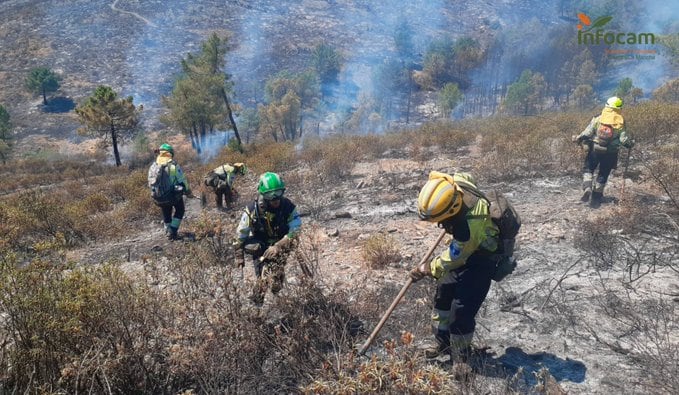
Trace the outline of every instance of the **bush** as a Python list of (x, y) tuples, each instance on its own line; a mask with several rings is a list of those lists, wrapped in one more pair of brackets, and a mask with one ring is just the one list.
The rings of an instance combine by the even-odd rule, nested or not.
[(360, 360), (351, 355), (345, 356), (341, 362), (342, 366), (339, 371), (331, 369), (329, 365), (325, 367), (314, 381), (301, 388), (304, 394), (384, 393), (465, 393), (465, 383), (459, 382), (449, 371), (434, 364), (424, 364), (412, 347), (413, 335), (407, 331), (401, 334), (400, 344), (393, 340), (385, 341), (384, 346), (387, 352), (385, 357), (374, 357), (368, 360)]
[(372, 269), (378, 269), (386, 267), (389, 264), (400, 260), (401, 256), (394, 239), (388, 235), (378, 234), (370, 236), (365, 242), (363, 248), (363, 257), (368, 267)]
[(162, 371), (165, 339), (162, 332), (155, 330), (161, 327), (158, 317), (169, 315), (170, 305), (163, 296), (136, 282), (111, 265), (98, 268), (76, 268), (36, 261), (23, 268), (17, 268), (11, 260), (4, 259), (0, 266), (0, 309), (6, 318), (2, 335), (3, 388), (32, 392), (47, 388), (69, 392), (93, 391), (102, 393), (117, 392), (161, 392), (167, 381), (157, 374)]

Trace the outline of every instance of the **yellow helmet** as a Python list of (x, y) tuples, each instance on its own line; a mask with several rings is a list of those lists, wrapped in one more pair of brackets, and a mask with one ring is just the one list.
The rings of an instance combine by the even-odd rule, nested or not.
[(623, 105), (623, 100), (618, 97), (614, 96), (608, 99), (606, 103), (605, 107), (616, 109), (621, 109)]
[(244, 163), (237, 162), (239, 163), (234, 163), (233, 166), (236, 172), (242, 174), (240, 175), (245, 175), (247, 170), (247, 168)]
[(430, 222), (440, 222), (457, 214), (461, 209), (463, 202), (463, 191), (449, 178), (430, 177), (430, 178), (420, 191), (418, 198), (418, 215), (420, 219)]

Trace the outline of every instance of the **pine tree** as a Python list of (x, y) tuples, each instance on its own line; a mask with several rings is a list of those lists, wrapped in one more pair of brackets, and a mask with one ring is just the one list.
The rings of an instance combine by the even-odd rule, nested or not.
[(447, 83), (439, 93), (438, 100), (438, 105), (443, 118), (448, 118), (455, 107), (463, 100), (464, 96), (460, 90), (457, 84), (453, 83)]
[(339, 52), (335, 50), (332, 46), (322, 43), (315, 47), (312, 53), (312, 64), (321, 82), (325, 84), (333, 82), (337, 80), (343, 61), (342, 57)]
[(229, 97), (232, 86), (229, 75), (224, 72), (225, 62), (225, 57), (229, 50), (228, 38), (223, 38), (214, 34), (203, 43), (200, 51), (197, 55), (189, 54), (181, 62), (182, 72), (176, 82), (171, 95), (162, 99), (169, 110), (169, 114), (162, 118), (164, 122), (181, 130), (190, 137), (192, 145), (197, 152), (202, 152), (202, 146), (207, 135), (219, 128), (231, 128), (234, 132), (239, 148), (242, 143), (233, 113), (233, 109)]
[(60, 83), (61, 77), (47, 67), (38, 67), (31, 70), (26, 80), (26, 86), (31, 92), (42, 95), (44, 105), (48, 105), (47, 98), (47, 93), (54, 92), (60, 88)]
[(319, 101), (320, 95), (320, 85), (317, 75), (312, 71), (296, 74), (286, 71), (282, 71), (268, 80), (265, 86), (267, 104), (259, 107), (259, 113), (261, 120), (261, 127), (270, 134), (274, 140), (293, 140), (302, 136), (304, 114), (312, 114)]
[(118, 145), (133, 136), (139, 125), (139, 117), (143, 107), (135, 107), (132, 96), (120, 99), (110, 86), (99, 86), (83, 105), (77, 107), (75, 111), (83, 127), (79, 129), (79, 133), (101, 137), (106, 144), (112, 144), (116, 167), (121, 165)]
[(543, 99), (545, 90), (545, 80), (541, 73), (534, 73), (530, 70), (524, 70), (521, 75), (518, 81), (512, 84), (508, 87), (507, 94), (504, 100), (504, 105), (509, 112), (517, 114), (528, 115), (535, 113), (539, 108), (540, 101)]

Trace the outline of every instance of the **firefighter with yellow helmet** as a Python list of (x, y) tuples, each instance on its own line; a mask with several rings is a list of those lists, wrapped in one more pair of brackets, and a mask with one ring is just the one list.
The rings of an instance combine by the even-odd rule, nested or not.
[[(631, 149), (634, 144), (634, 140), (625, 128), (625, 122), (621, 112), (623, 105), (623, 100), (615, 96), (609, 98), (600, 115), (594, 117), (583, 132), (574, 137), (574, 141), (586, 148), (587, 152), (583, 168), (583, 194), (581, 200), (585, 203), (589, 201), (591, 207), (599, 207), (603, 198), (603, 192), (609, 176), (612, 170), (617, 167), (618, 158), (620, 146)], [(595, 181), (593, 175), (598, 166), (598, 173)]]
[(215, 195), (215, 200), (217, 208), (222, 208), (226, 205), (227, 207), (233, 201), (235, 193), (233, 185), (237, 175), (244, 176), (247, 170), (246, 166), (242, 163), (225, 163), (210, 171), (204, 178), (204, 185), (211, 188)]
[(449, 354), (453, 357), (464, 357), (469, 354), (476, 323), (475, 317), (488, 293), (492, 279), (496, 271), (496, 262), (493, 258), (499, 248), (499, 230), (490, 217), (490, 204), (488, 200), (468, 192), (470, 188), (476, 190), (476, 184), (472, 176), (466, 173), (458, 173), (450, 175), (433, 171), (418, 196), (418, 215), (421, 220), (436, 223), (453, 237), (450, 244), (440, 255), (412, 270), (410, 274), (413, 281), (417, 281), (429, 275), (438, 281), (432, 315), (436, 345), (424, 352), (428, 358), (435, 358), (441, 355)]

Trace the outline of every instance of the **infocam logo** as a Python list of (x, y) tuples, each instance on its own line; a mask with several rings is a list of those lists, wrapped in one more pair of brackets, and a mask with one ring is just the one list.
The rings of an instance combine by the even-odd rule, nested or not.
[(605, 44), (609, 45), (616, 44), (624, 45), (645, 44), (655, 44), (655, 37), (653, 33), (634, 33), (610, 31), (603, 30), (603, 27), (612, 20), (612, 16), (603, 16), (598, 18), (592, 22), (589, 16), (583, 13), (577, 13), (578, 18), (581, 23), (577, 25), (578, 31), (578, 44), (587, 45), (596, 45)]

